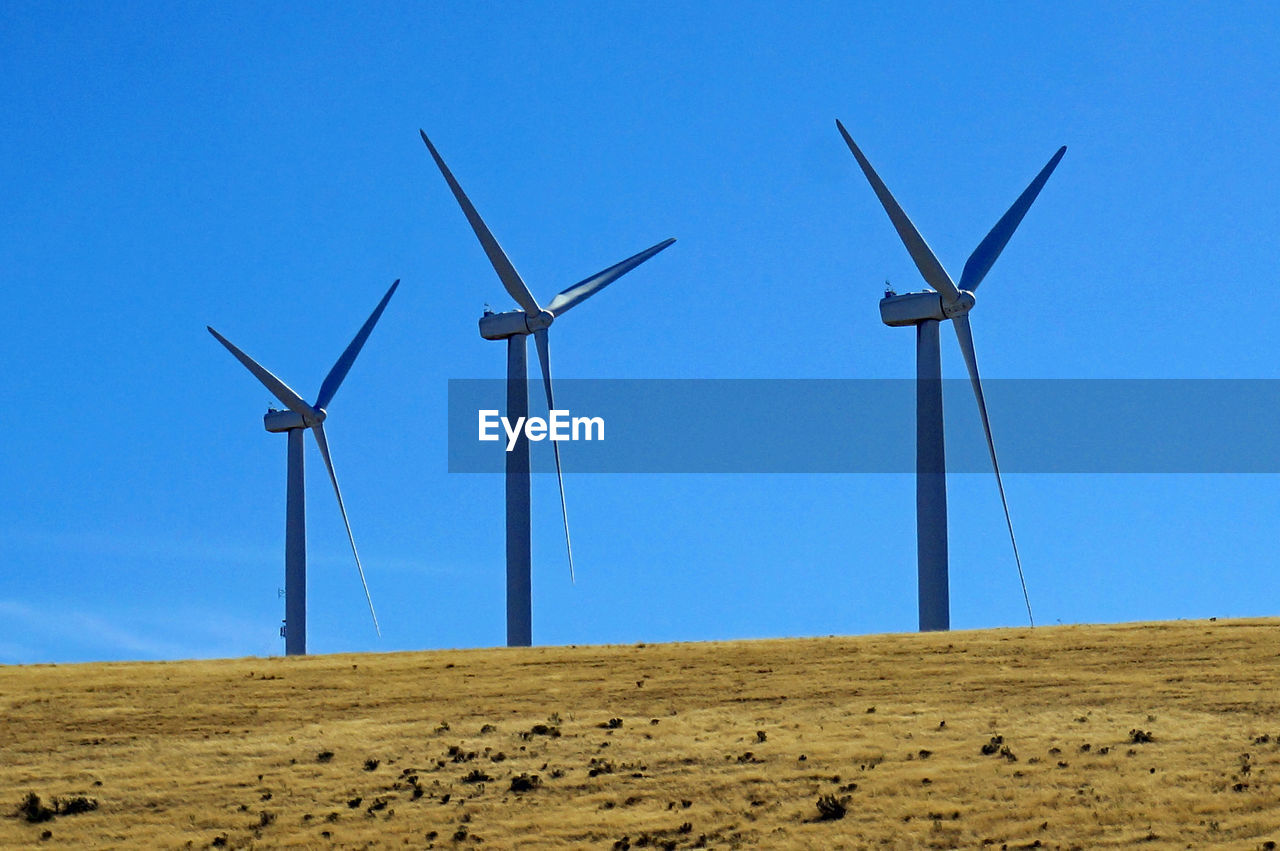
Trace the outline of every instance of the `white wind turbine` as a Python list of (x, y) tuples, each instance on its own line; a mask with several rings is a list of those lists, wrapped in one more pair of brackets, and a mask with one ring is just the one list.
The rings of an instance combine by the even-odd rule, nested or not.
[(306, 558), (304, 452), (303, 434), (308, 428), (312, 431), (328, 472), (344, 522), (375, 629), (380, 636), (380, 631), (337, 479), (323, 425), (327, 415), (326, 407), (335, 395), (372, 330), (399, 284), (398, 279), (392, 285), (323, 381), (314, 404), (309, 404), (298, 394), (211, 327), (206, 329), (241, 362), (288, 410), (280, 411), (271, 408), (264, 417), (265, 430), (273, 433), (286, 432), (288, 437), (285, 569), (286, 619), (282, 630), (285, 640), (286, 655), (306, 654)]
[[(555, 319), (674, 242), (671, 237), (558, 293), (545, 308), (539, 305), (425, 133), (420, 130), (421, 136), (503, 284), (522, 310), (484, 314), (479, 323), (480, 335), (486, 339), (507, 341), (507, 371), (506, 416), (511, 423), (528, 416), (527, 336), (534, 335), (549, 411), (554, 409), (547, 329)], [(531, 590), (530, 448), (522, 429), (513, 449), (506, 454), (506, 574), (507, 646), (531, 646)], [(571, 578), (573, 565), (558, 445), (552, 442), (558, 480)]]
[(917, 326), (917, 449), (916, 460), (919, 623), (921, 631), (949, 630), (949, 600), (947, 512), (939, 328), (940, 321), (950, 320), (954, 326), (976, 398), (1001, 499), (1028, 614), (1033, 626), (1034, 621), (1000, 472), (979, 374), (968, 315), (975, 303), (974, 291), (981, 283), (1066, 151), (1065, 145), (1059, 149), (972, 253), (964, 266), (959, 284), (954, 282), (838, 119), (837, 126), (930, 289), (901, 295), (889, 293), (880, 301), (881, 320), (888, 326)]

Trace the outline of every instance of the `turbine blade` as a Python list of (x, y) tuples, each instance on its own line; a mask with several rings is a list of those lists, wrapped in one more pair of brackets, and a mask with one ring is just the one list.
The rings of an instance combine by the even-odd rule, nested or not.
[(549, 311), (558, 316), (575, 306), (675, 242), (675, 238), (669, 238), (586, 279), (557, 294), (548, 306)]
[(1003, 485), (993, 440), (984, 396), (979, 376), (971, 330), (967, 313), (952, 318), (977, 401), (989, 451), (1003, 507), (1030, 623), (1034, 627), (1034, 619), (1013, 528), (1005, 491)]
[(220, 342), (280, 401), (308, 422), (316, 418), (316, 410), (277, 377), (259, 364), (211, 327), (206, 325), (207, 330)]
[(420, 134), (458, 202), (490, 261), (505, 287), (518, 304), (530, 315), (537, 315), (540, 311), (538, 304), (503, 250), (458, 183), (425, 133), (420, 128)]
[(339, 486), (322, 423), (316, 423), (312, 429), (333, 486), (344, 522), (360, 578), (377, 634), (381, 636), (380, 629), (354, 539)]
[[(555, 409), (552, 387), (549, 354), (549, 346), (547, 329), (543, 328), (534, 332), (535, 339), (542, 371), (549, 413)], [(575, 581), (572, 551), (560, 458), (557, 441), (551, 440), (552, 444), (559, 487), (569, 565), (571, 576), (571, 583)]]
[(1055, 154), (973, 252), (963, 268), (959, 288), (974, 291), (985, 277), (1067, 150), (1064, 145)]
[(837, 120), (837, 126), (846, 143), (858, 162), (916, 265), (927, 283), (943, 296), (945, 303), (953, 302), (958, 296), (957, 287), (906, 214), (847, 132), (841, 122)]
[(315, 404), (315, 408), (326, 408), (336, 393), (381, 315), (399, 284), (399, 278), (391, 286), (354, 338), (334, 365), (324, 380), (317, 396)]

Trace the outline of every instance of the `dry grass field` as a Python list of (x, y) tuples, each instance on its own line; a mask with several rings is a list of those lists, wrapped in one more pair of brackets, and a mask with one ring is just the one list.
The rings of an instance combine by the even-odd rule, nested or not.
[(5, 847), (260, 848), (948, 848), (1270, 848), (1280, 837), (1280, 622), (1252, 620), (1016, 629), (940, 634), (663, 645), (482, 650), (193, 662), (0, 667), (0, 844)]

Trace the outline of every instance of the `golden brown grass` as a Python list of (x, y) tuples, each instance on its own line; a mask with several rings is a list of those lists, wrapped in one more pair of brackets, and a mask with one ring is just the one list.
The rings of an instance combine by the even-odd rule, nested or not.
[[(1280, 622), (1255, 620), (1003, 630), (942, 634), (665, 645), (485, 650), (192, 662), (3, 667), (0, 676), (0, 846), (225, 847), (749, 848), (976, 847), (1263, 847), (1280, 836)], [(82, 794), (100, 802), (98, 810), (32, 823), (13, 814), (28, 791), (48, 801)], [(843, 818), (820, 820), (817, 802), (828, 794), (847, 811)], [(512, 791), (512, 779), (523, 774), (539, 778), (532, 790)]]

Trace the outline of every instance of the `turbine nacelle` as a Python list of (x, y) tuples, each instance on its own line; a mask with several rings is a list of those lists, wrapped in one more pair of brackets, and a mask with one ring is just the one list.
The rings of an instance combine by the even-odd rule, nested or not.
[(533, 334), (550, 326), (556, 317), (548, 311), (542, 310), (537, 314), (531, 315), (523, 311), (509, 311), (501, 313), (485, 313), (479, 321), (480, 334), (483, 338), (493, 340), (505, 339), (513, 336)]
[(974, 294), (966, 290), (960, 290), (955, 300), (947, 304), (940, 293), (932, 290), (926, 291), (885, 296), (880, 302), (880, 310), (883, 323), (889, 326), (911, 326), (927, 320), (944, 320), (967, 314), (976, 303)]
[(914, 325), (926, 320), (942, 320), (946, 318), (943, 308), (941, 295), (935, 291), (928, 291), (888, 295), (880, 300), (880, 310), (883, 323), (893, 327)]
[(270, 409), (264, 417), (264, 426), (268, 432), (279, 433), (299, 428), (309, 428), (323, 422), (327, 416), (327, 412), (323, 408), (314, 409), (314, 416), (305, 418), (300, 414), (291, 410), (280, 410)]

